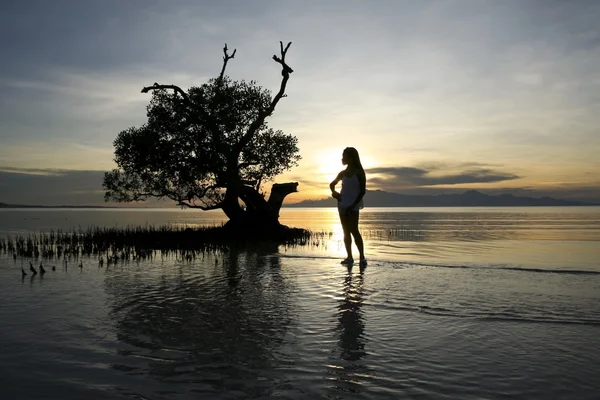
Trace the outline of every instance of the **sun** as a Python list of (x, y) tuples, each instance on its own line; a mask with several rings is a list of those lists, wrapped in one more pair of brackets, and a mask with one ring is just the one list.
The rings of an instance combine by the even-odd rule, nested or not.
[(317, 154), (315, 160), (318, 165), (317, 170), (320, 175), (328, 179), (328, 180), (332, 180), (339, 172), (346, 167), (341, 163), (342, 151), (336, 150), (327, 150)]
[[(316, 171), (321, 175), (329, 179), (333, 179), (339, 172), (346, 168), (341, 162), (343, 149), (327, 149), (316, 153), (314, 157), (315, 163), (317, 164)], [(373, 158), (368, 155), (361, 155), (361, 161), (364, 168), (366, 169), (378, 164)]]
[[(318, 192), (319, 196), (329, 195), (329, 187), (322, 182), (330, 182), (335, 179), (338, 173), (347, 167), (341, 163), (343, 149), (325, 148), (320, 150), (315, 151), (312, 156), (312, 165), (309, 171), (314, 175), (309, 179), (313, 181), (321, 182), (322, 186), (315, 190), (315, 196)], [(365, 157), (361, 156), (362, 165), (365, 169), (378, 164), (373, 158), (368, 155)], [(341, 190), (339, 186), (337, 190)]]

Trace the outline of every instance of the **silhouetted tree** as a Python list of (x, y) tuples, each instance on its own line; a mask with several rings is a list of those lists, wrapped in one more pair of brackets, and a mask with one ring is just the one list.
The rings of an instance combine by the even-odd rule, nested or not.
[(296, 165), (300, 158), (296, 137), (268, 127), (266, 120), (274, 111), (281, 98), (285, 97), (286, 85), (293, 70), (286, 64), (285, 57), (291, 42), (284, 47), (280, 41), (281, 55), (272, 57), (282, 68), (282, 78), (279, 90), (272, 98), (270, 91), (258, 86), (255, 81), (234, 81), (225, 75), (226, 63), (235, 56), (236, 50), (230, 55), (226, 44), (223, 50), (223, 65), (219, 76), (198, 87), (192, 87), (186, 92), (176, 85), (155, 84), (142, 89), (142, 93), (153, 92), (147, 111), (148, 122), (138, 128), (133, 127), (119, 133), (114, 142), (116, 169), (104, 175), (105, 201), (129, 202), (140, 201), (149, 198), (169, 198), (182, 207), (199, 208), (205, 210), (222, 209), (234, 225), (278, 225), (278, 214), (285, 195), (297, 191), (297, 183), (274, 184), (268, 202), (260, 191), (263, 183)]

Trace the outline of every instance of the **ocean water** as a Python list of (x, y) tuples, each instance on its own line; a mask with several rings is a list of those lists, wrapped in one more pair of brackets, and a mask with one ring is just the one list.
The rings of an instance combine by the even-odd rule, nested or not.
[[(31, 260), (36, 266), (43, 261), (48, 273), (21, 278), (20, 267), (28, 268), (30, 259), (16, 259), (0, 252), (0, 382), (6, 399), (78, 399), (317, 398), (548, 399), (597, 399), (600, 393), (600, 207), (529, 208), (482, 208), (364, 209), (360, 217), (369, 263), (367, 268), (340, 266), (344, 251), (335, 209), (282, 209), (281, 221), (287, 225), (311, 229), (324, 235), (307, 246), (206, 254), (190, 261), (159, 255), (145, 262), (126, 262), (100, 268), (95, 258), (82, 258), (83, 269), (54, 260)], [(66, 230), (98, 226), (176, 225), (181, 226), (214, 225), (225, 221), (220, 213), (189, 210), (108, 210), (0, 209), (0, 237), (61, 229)]]

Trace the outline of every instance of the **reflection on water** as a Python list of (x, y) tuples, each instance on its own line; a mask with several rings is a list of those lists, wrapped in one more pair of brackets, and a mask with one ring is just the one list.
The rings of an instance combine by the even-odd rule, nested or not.
[(337, 261), (325, 258), (287, 257), (260, 250), (253, 252), (208, 254), (191, 261), (162, 256), (143, 262), (120, 262), (104, 269), (91, 260), (82, 268), (59, 269), (21, 281), (19, 263), (0, 255), (0, 318), (3, 322), (0, 338), (2, 346), (0, 384), (7, 399), (90, 399), (303, 398), (534, 398), (594, 398), (599, 389), (596, 374), (600, 367), (599, 322), (599, 275), (422, 266), (400, 266), (390, 263), (348, 270)]
[(363, 289), (364, 270), (362, 267), (358, 275), (352, 275), (352, 266), (348, 266), (348, 275), (344, 278), (343, 297), (338, 307), (338, 314), (339, 324), (338, 329), (340, 337), (339, 343), (341, 351), (341, 358), (344, 360), (354, 361), (359, 360), (365, 355), (364, 346), (364, 324), (362, 320), (362, 313), (361, 308), (363, 301), (362, 295)]
[[(453, 208), (366, 208), (361, 212), (360, 221), (362, 230), (366, 233), (387, 240), (389, 231), (401, 229), (420, 233), (424, 240), (438, 241), (443, 240), (472, 240), (476, 241), (489, 240), (600, 240), (600, 207), (455, 207)], [(281, 213), (281, 219), (283, 223), (315, 230), (323, 230), (340, 236), (339, 221), (336, 208), (306, 209), (284, 209)], [(391, 234), (390, 240), (394, 240), (395, 236)]]
[[(424, 240), (497, 240), (508, 239), (531, 240), (591, 240), (596, 241), (600, 239), (600, 207), (486, 207), (422, 208), (367, 208), (361, 212), (361, 227), (365, 232), (386, 240), (394, 240), (395, 236), (387, 237), (390, 230), (403, 230), (421, 233)], [(152, 225), (195, 226), (219, 225), (227, 220), (220, 210), (207, 212), (195, 210), (163, 209), (0, 209), (0, 233), (13, 233), (45, 230), (68, 230), (94, 226), (119, 227)], [(287, 225), (319, 231), (332, 232), (335, 237), (342, 235), (336, 208), (285, 208), (281, 210), (281, 222)]]
[[(600, 270), (597, 260), (600, 253), (600, 207), (486, 207), (482, 208), (395, 208), (365, 209), (360, 215), (360, 227), (365, 243), (367, 258), (390, 261), (429, 262), (456, 264), (505, 265), (534, 268), (593, 270)], [(281, 219), (283, 223), (333, 233), (331, 240), (319, 249), (321, 254), (342, 257), (345, 253), (336, 209), (295, 209), (282, 212)]]
[[(598, 263), (600, 236), (600, 209), (454, 210), (365, 210), (361, 217), (370, 262), (368, 270), (346, 269), (335, 258), (343, 252), (336, 210), (282, 210), (282, 223), (334, 232), (324, 245), (301, 248), (266, 247), (249, 252), (208, 253), (192, 260), (158, 257), (141, 262), (120, 262), (101, 269), (96, 260), (84, 259), (84, 267), (57, 265), (43, 276), (29, 273), (29, 259), (14, 260), (0, 253), (0, 346), (0, 385), (6, 398), (43, 399), (121, 398), (126, 399), (263, 398), (271, 397), (296, 398), (597, 398), (600, 361), (600, 267)], [(182, 212), (112, 211), (29, 211), (17, 212), (0, 211), (0, 230), (24, 232), (50, 227), (68, 229), (87, 223), (132, 225), (155, 218), (155, 222), (195, 223), (208, 214)], [(400, 227), (425, 233), (420, 239), (386, 237), (376, 233)], [(29, 274), (21, 277), (21, 265)]]
[[(266, 258), (260, 253), (238, 253), (233, 251), (220, 256), (206, 256), (203, 262), (210, 267), (206, 270), (199, 269), (198, 265), (184, 264), (174, 265), (174, 271), (162, 270), (159, 277), (146, 275), (143, 271), (115, 273), (106, 276), (105, 283), (109, 301), (110, 315), (116, 326), (118, 341), (129, 346), (120, 350), (121, 362), (113, 364), (113, 368), (128, 374), (149, 373), (162, 381), (187, 383), (202, 382), (200, 393), (213, 393), (216, 389), (244, 393), (260, 392), (272, 386), (273, 382), (263, 373), (274, 369), (272, 363), (278, 348), (290, 325), (294, 323), (293, 304), (288, 293), (294, 288), (281, 276), (278, 258)], [(257, 379), (263, 379), (257, 386)]]
[(342, 295), (338, 302), (337, 313), (336, 317), (338, 322), (334, 332), (338, 338), (337, 343), (339, 349), (334, 353), (338, 354), (339, 359), (334, 358), (328, 366), (328, 372), (335, 377), (329, 379), (335, 390), (353, 393), (360, 393), (360, 387), (368, 368), (366, 363), (360, 361), (367, 354), (365, 348), (367, 340), (362, 308), (363, 302), (364, 268), (360, 266), (360, 272), (353, 274), (353, 268), (351, 264), (348, 268), (348, 274), (343, 278)]

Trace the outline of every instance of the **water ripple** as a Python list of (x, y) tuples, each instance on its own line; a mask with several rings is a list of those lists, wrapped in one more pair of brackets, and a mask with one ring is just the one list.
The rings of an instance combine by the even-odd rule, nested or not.
[(491, 265), (478, 268), (374, 260), (366, 270), (342, 267), (333, 258), (246, 253), (221, 255), (190, 263), (168, 260), (104, 269), (88, 269), (77, 273), (57, 271), (21, 284), (9, 259), (0, 260), (1, 307), (3, 356), (0, 360), (2, 387), (16, 398), (43, 398), (28, 382), (57, 398), (136, 398), (145, 399), (307, 397), (350, 398), (499, 398), (506, 397), (549, 398), (592, 398), (599, 389), (595, 373), (599, 368), (600, 281), (595, 274), (543, 273)]

